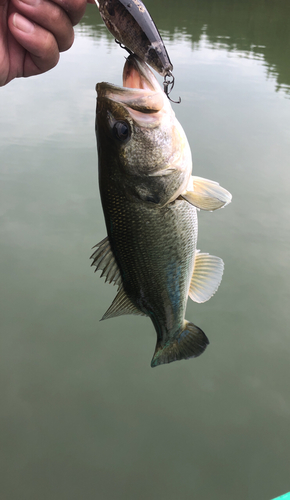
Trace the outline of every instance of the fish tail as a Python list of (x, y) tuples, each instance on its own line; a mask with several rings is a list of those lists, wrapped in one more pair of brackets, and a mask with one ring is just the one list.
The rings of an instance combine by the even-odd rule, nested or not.
[(209, 341), (207, 337), (201, 329), (188, 321), (184, 321), (184, 325), (172, 336), (170, 336), (166, 343), (158, 342), (157, 343), (155, 352), (151, 362), (151, 368), (163, 364), (164, 364), (183, 359), (188, 359), (193, 357), (197, 357), (203, 353), (209, 343)]

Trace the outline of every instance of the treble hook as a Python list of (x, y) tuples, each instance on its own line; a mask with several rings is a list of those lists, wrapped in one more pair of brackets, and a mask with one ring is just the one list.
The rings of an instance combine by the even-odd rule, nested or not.
[[(180, 96), (178, 101), (176, 101), (172, 100), (169, 96), (169, 95), (173, 89), (175, 81), (175, 79), (173, 75), (169, 70), (165, 75), (163, 83), (164, 91), (166, 95), (170, 101), (177, 104), (181, 103), (181, 99)], [(172, 78), (169, 80), (167, 80), (167, 77)]]

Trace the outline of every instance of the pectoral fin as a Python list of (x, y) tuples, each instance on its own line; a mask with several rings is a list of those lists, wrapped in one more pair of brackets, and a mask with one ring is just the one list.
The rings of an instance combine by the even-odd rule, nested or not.
[(146, 315), (136, 308), (136, 307), (131, 301), (128, 297), (123, 288), (122, 285), (111, 305), (104, 315), (101, 320), (103, 320), (115, 317), (122, 315), (132, 314), (139, 315)]
[(216, 210), (225, 206), (231, 202), (232, 196), (227, 190), (223, 188), (216, 182), (210, 180), (195, 176), (191, 176), (189, 183), (186, 190), (181, 195), (183, 198), (196, 207), (203, 210), (212, 211)]
[(98, 270), (103, 270), (101, 277), (105, 275), (105, 281), (113, 282), (120, 287), (121, 283), (121, 278), (120, 271), (116, 262), (110, 244), (108, 237), (106, 237), (99, 243), (93, 248), (97, 248), (90, 258), (94, 260), (91, 265), (96, 267), (95, 272)]
[(224, 268), (223, 260), (218, 257), (197, 251), (196, 253), (194, 269), (190, 285), (189, 296), (192, 300), (198, 303), (203, 303), (210, 299), (217, 290), (221, 282)]

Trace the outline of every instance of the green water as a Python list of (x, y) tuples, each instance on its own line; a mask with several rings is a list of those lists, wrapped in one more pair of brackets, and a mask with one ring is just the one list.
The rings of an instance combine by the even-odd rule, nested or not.
[(117, 290), (104, 282), (89, 266), (90, 248), (106, 235), (98, 191), (96, 147), (94, 133), (95, 83), (106, 80), (120, 85), (124, 53), (106, 32), (95, 6), (89, 6), (86, 17), (76, 31), (76, 42), (53, 71), (38, 77), (14, 81), (0, 91), (0, 264), (1, 268), (0, 337), (0, 494), (1, 500), (234, 500), (269, 500), (290, 490), (290, 327), (290, 228), (290, 4), (288, 0), (202, 0), (148, 1), (147, 5), (163, 35), (174, 67), (176, 82), (172, 97), (183, 101), (173, 107), (188, 136), (194, 160), (194, 174), (215, 180), (233, 194), (233, 203), (217, 213), (199, 213), (199, 249), (223, 257), (226, 271), (219, 292), (203, 306), (189, 302), (186, 317), (203, 329), (212, 342), (201, 358), (150, 369), (156, 336), (149, 318), (126, 316), (99, 323)]

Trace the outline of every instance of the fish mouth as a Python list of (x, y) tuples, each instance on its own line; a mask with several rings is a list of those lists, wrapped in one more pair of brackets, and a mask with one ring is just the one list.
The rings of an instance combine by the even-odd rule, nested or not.
[(134, 54), (131, 54), (126, 60), (123, 71), (123, 87), (119, 87), (105, 82), (97, 84), (96, 88), (99, 99), (105, 98), (120, 104), (124, 106), (129, 112), (133, 119), (139, 122), (142, 121), (149, 122), (156, 119), (159, 112), (164, 108), (167, 99), (157, 80), (147, 64)]

